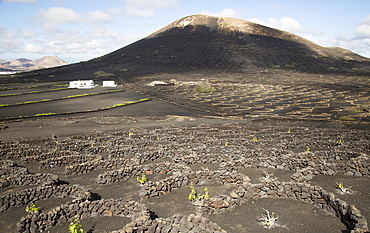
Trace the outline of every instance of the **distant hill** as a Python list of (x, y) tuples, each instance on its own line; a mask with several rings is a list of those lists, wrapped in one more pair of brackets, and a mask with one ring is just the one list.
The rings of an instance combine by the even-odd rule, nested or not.
[(25, 75), (29, 79), (50, 80), (50, 75), (60, 80), (83, 79), (90, 79), (95, 77), (94, 72), (101, 71), (112, 74), (126, 83), (147, 75), (166, 74), (185, 74), (189, 72), (198, 73), (202, 75), (215, 74), (225, 74), (229, 73), (242, 76), (267, 70), (283, 70), (289, 72), (298, 72), (322, 74), (331, 73), (339, 73), (355, 75), (368, 75), (370, 71), (370, 59), (364, 57), (345, 49), (323, 47), (294, 34), (238, 19), (200, 15), (193, 15), (178, 20), (170, 24), (148, 36), (131, 44), (106, 55), (87, 61), (51, 69), (30, 72)]
[(5, 61), (7, 60), (0, 59), (0, 71), (28, 71), (45, 68), (52, 68), (58, 66), (66, 65), (69, 64), (56, 56), (46, 56), (39, 59), (33, 60), (34, 61), (24, 58), (20, 58), (15, 60), (9, 61)]

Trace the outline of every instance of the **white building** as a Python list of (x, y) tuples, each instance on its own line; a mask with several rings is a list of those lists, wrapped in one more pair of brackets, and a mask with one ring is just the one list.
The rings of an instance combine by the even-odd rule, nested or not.
[(90, 89), (95, 87), (94, 82), (93, 80), (80, 80), (76, 81), (71, 81), (69, 82), (69, 86), (68, 88), (86, 89)]
[(117, 83), (116, 85), (114, 81), (103, 81), (103, 87), (117, 87)]

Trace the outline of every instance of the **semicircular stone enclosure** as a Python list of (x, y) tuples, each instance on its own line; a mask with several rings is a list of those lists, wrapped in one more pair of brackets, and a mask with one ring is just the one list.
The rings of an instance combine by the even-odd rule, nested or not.
[[(303, 217), (302, 228), (317, 230), (310, 225), (310, 219), (315, 219), (316, 228), (331, 232), (367, 232), (370, 213), (368, 200), (370, 169), (369, 148), (369, 135), (367, 131), (348, 129), (343, 130), (294, 127), (225, 125), (221, 126), (175, 127), (152, 130), (136, 128), (126, 132), (100, 133), (30, 140), (1, 142), (0, 217), (10, 221), (1, 223), (3, 229), (16, 225), (17, 232), (57, 232), (79, 222), (86, 232), (99, 231), (99, 218), (102, 222), (112, 220), (112, 224), (104, 231), (117, 232), (262, 232), (273, 227), (280, 228), (281, 232), (287, 231), (296, 232), (301, 229), (297, 223)], [(86, 225), (92, 219), (98, 219), (93, 227)], [(292, 210), (302, 208), (298, 214)], [(10, 217), (14, 212), (19, 218)], [(46, 204), (45, 200), (53, 200)]]

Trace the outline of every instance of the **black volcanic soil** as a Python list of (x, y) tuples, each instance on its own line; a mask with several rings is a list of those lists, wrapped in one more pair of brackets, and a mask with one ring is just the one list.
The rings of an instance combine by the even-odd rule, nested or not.
[[(182, 146), (198, 146), (206, 142), (207, 131), (211, 130), (215, 145), (219, 141), (230, 140), (229, 146), (237, 145), (252, 135), (259, 138), (263, 136), (264, 140), (248, 147), (247, 151), (254, 150), (262, 150), (267, 152), (271, 150), (285, 150), (286, 141), (278, 141), (274, 137), (284, 137), (287, 133), (288, 128), (292, 127), (289, 137), (296, 137), (298, 141), (311, 138), (317, 146), (310, 146), (312, 151), (322, 151), (335, 152), (334, 148), (330, 149), (325, 146), (328, 141), (337, 140), (337, 135), (343, 135), (343, 141), (346, 145), (341, 150), (361, 151), (367, 154), (370, 152), (368, 145), (359, 142), (368, 139), (367, 131), (348, 129), (331, 129), (323, 128), (317, 123), (286, 121), (261, 121), (249, 122), (226, 119), (211, 119), (197, 117), (191, 118), (149, 117), (136, 117), (129, 125), (122, 125), (122, 133), (127, 134), (130, 129), (135, 133), (147, 137), (154, 134), (166, 138), (181, 129), (182, 135), (192, 141)], [(325, 230), (325, 232), (347, 232), (346, 227), (338, 218), (302, 201), (274, 198), (252, 199), (238, 207), (233, 211), (222, 214), (210, 215), (203, 215), (228, 232), (270, 232), (271, 229), (266, 229), (255, 220), (266, 209), (273, 212), (280, 217), (278, 221), (279, 226), (272, 228), (273, 232), (319, 232)], [(30, 173), (52, 173), (58, 175), (62, 183), (77, 184), (89, 188), (97, 199), (119, 198), (137, 201), (145, 204), (156, 216), (166, 218), (177, 213), (186, 214), (195, 213), (195, 206), (187, 200), (190, 190), (189, 186), (171, 191), (168, 195), (159, 196), (147, 199), (140, 199), (138, 194), (140, 187), (135, 178), (107, 185), (97, 185), (96, 180), (97, 176), (108, 170), (98, 169), (83, 175), (64, 176), (64, 167), (57, 167), (46, 169), (41, 169), (38, 162), (24, 163), (17, 159), (11, 159), (21, 166), (26, 167)], [(369, 188), (369, 178), (361, 177), (317, 175), (310, 183), (322, 186), (329, 192), (333, 192), (336, 196), (350, 204), (354, 204), (366, 218), (370, 218)], [(118, 217), (99, 217), (84, 219), (80, 222), (86, 232), (108, 232), (121, 228), (131, 220)], [(1, 214), (1, 228), (14, 232), (16, 222), (26, 214), (24, 207), (13, 207)], [(115, 120), (119, 121), (122, 117), (105, 117), (91, 125), (100, 133), (92, 136), (103, 143), (105, 135), (109, 135), (110, 128), (104, 128)], [(41, 211), (49, 210), (69, 201), (72, 198), (52, 198), (34, 202)], [(260, 183), (259, 179), (263, 176), (261, 169), (251, 168), (237, 171), (249, 176), (252, 183)], [(232, 186), (208, 185), (211, 197), (229, 193), (233, 188)], [(340, 195), (334, 187), (337, 182), (344, 182), (347, 186), (351, 185), (356, 193), (352, 195)], [(280, 181), (289, 181), (292, 171), (269, 169)], [(211, 171), (218, 170), (219, 163), (213, 164), (189, 164), (192, 170), (197, 171), (206, 165)], [(24, 140), (18, 142), (18, 145), (29, 144), (28, 148), (39, 146), (47, 148), (44, 142)], [(48, 232), (68, 232), (68, 223), (61, 223), (51, 228)], [(36, 121), (47, 133), (54, 127), (49, 124), (50, 120), (44, 120)], [(30, 186), (1, 188), (1, 195), (30, 187)], [(20, 122), (10, 124), (8, 129), (3, 130), (2, 134), (7, 137), (7, 142), (14, 139), (7, 131)], [(147, 175), (148, 180), (157, 181), (167, 177), (167, 175)], [(64, 129), (59, 130), (60, 135), (76, 135), (74, 129)], [(170, 145), (177, 141), (159, 141), (155, 140), (153, 142), (160, 146)], [(298, 153), (305, 150), (306, 140), (302, 145), (292, 150), (292, 153)], [(164, 158), (146, 162), (149, 163), (159, 163), (167, 161), (172, 162), (171, 158)], [(56, 140), (71, 139), (78, 144), (81, 139), (61, 136)], [(32, 128), (23, 126), (22, 132), (28, 136)], [(87, 118), (76, 124), (94, 123)], [(181, 128), (167, 126), (174, 124), (183, 125)], [(105, 151), (102, 157), (109, 159)], [(211, 127), (200, 125), (212, 123)], [(271, 142), (267, 147), (263, 142)], [(197, 186), (201, 191), (205, 186)], [(356, 143), (355, 150), (350, 146)], [(148, 129), (133, 128), (140, 126)], [(332, 124), (334, 128), (341, 125)], [(38, 139), (45, 137), (40, 134)], [(174, 155), (181, 152), (173, 151)], [(231, 136), (235, 133), (241, 136)], [(115, 140), (113, 135), (109, 140)], [(357, 134), (359, 138), (352, 138)], [(33, 122), (24, 122), (26, 125)], [(282, 126), (273, 126), (277, 123)], [(94, 145), (99, 147), (99, 142)], [(209, 158), (215, 155), (211, 153)], [(4, 155), (0, 159), (6, 159)], [(106, 122), (102, 124), (104, 118)]]
[[(158, 164), (186, 159), (189, 155), (198, 157), (206, 148), (209, 154), (202, 159), (186, 164), (195, 172), (207, 167), (213, 172), (221, 168), (221, 162), (210, 161), (219, 157), (232, 162), (257, 152), (267, 159), (287, 154), (298, 155), (309, 148), (314, 158), (325, 154), (339, 163), (348, 163), (348, 158), (337, 159), (335, 155), (369, 156), (370, 97), (369, 60), (342, 49), (324, 48), (290, 34), (257, 25), (247, 24), (253, 29), (251, 33), (218, 26), (221, 19), (212, 17), (198, 17), (193, 23), (183, 24), (192, 17), (182, 19), (141, 40), (105, 56), (73, 65), (0, 77), (0, 146), (14, 141), (11, 152), (26, 151), (36, 148), (61, 150), (46, 143), (53, 139), (59, 143), (70, 142), (77, 147), (85, 145), (82, 149), (69, 149), (80, 155), (86, 154), (86, 145), (101, 146), (102, 151), (96, 153), (109, 162), (109, 149), (132, 147), (145, 154), (156, 149), (166, 148), (170, 156), (141, 162)], [(296, 200), (275, 198), (250, 199), (229, 213), (202, 215), (229, 232), (350, 232), (340, 219), (310, 204)], [(91, 190), (93, 199), (124, 199), (144, 203), (155, 218), (161, 217), (165, 218), (177, 213), (188, 214), (196, 212), (195, 206), (187, 200), (190, 190), (188, 186), (172, 190), (169, 194), (141, 200), (139, 193), (141, 187), (135, 178), (107, 185), (97, 185), (97, 176), (110, 170), (100, 168), (81, 175), (65, 176), (65, 167), (41, 168), (38, 160), (28, 163), (21, 162), (20, 158), (8, 157), (4, 149), (0, 155), (1, 160), (9, 159), (26, 168), (31, 174), (50, 173), (58, 175), (61, 184), (78, 184)], [(315, 175), (309, 184), (322, 186), (327, 192), (333, 192), (336, 197), (357, 207), (366, 220), (370, 221), (369, 176), (329, 175)], [(103, 71), (114, 74), (120, 92), (55, 100), (70, 95), (88, 94), (109, 90), (100, 87), (90, 90), (64, 90), (31, 94), (32, 91), (47, 91), (55, 85), (65, 84), (74, 79), (93, 79), (97, 82), (113, 79), (94, 77), (95, 71)], [(91, 218), (80, 220), (85, 232), (107, 232), (120, 229), (132, 220), (113, 216)], [(11, 208), (0, 214), (0, 228), (10, 232), (15, 232), (17, 222), (26, 215), (25, 206)], [(279, 216), (277, 227), (267, 230), (255, 220), (264, 212), (264, 208)], [(44, 199), (34, 203), (42, 211), (50, 210), (70, 201), (70, 197)], [(248, 176), (253, 184), (259, 183), (263, 174), (261, 168), (239, 168), (238, 172)], [(208, 185), (211, 196), (228, 195), (234, 187), (227, 185)], [(288, 182), (295, 170), (282, 170), (269, 167), (268, 172), (273, 172), (279, 181)], [(0, 189), (0, 196), (36, 187), (32, 186), (11, 186)], [(341, 182), (355, 191), (352, 195), (340, 195), (334, 185)], [(49, 232), (68, 232), (68, 223), (60, 222), (50, 228)], [(194, 91), (199, 84), (214, 87), (218, 92), (204, 93)], [(149, 181), (159, 181), (169, 176), (168, 174), (148, 175)], [(45, 99), (53, 100), (6, 107), (6, 105)], [(129, 131), (141, 136), (141, 144), (129, 138)], [(167, 85), (148, 85), (153, 81), (164, 81)], [(117, 144), (123, 135), (128, 138), (125, 144)], [(133, 152), (126, 157), (141, 156)], [(42, 116), (51, 112), (54, 116)], [(111, 106), (128, 103), (119, 107)]]

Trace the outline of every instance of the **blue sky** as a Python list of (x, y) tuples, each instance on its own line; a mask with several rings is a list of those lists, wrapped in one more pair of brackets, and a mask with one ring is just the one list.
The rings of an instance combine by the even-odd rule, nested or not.
[(201, 0), (99, 0), (0, 0), (0, 59), (9, 60), (21, 58), (35, 59), (45, 56), (57, 56), (70, 63), (88, 60), (105, 54), (125, 46), (146, 36), (176, 20), (189, 15), (202, 14), (237, 18), (250, 21), (286, 31), (299, 35), (320, 45), (333, 47), (338, 46), (370, 58), (370, 0), (319, 0), (302, 1), (292, 0), (242, 0)]

